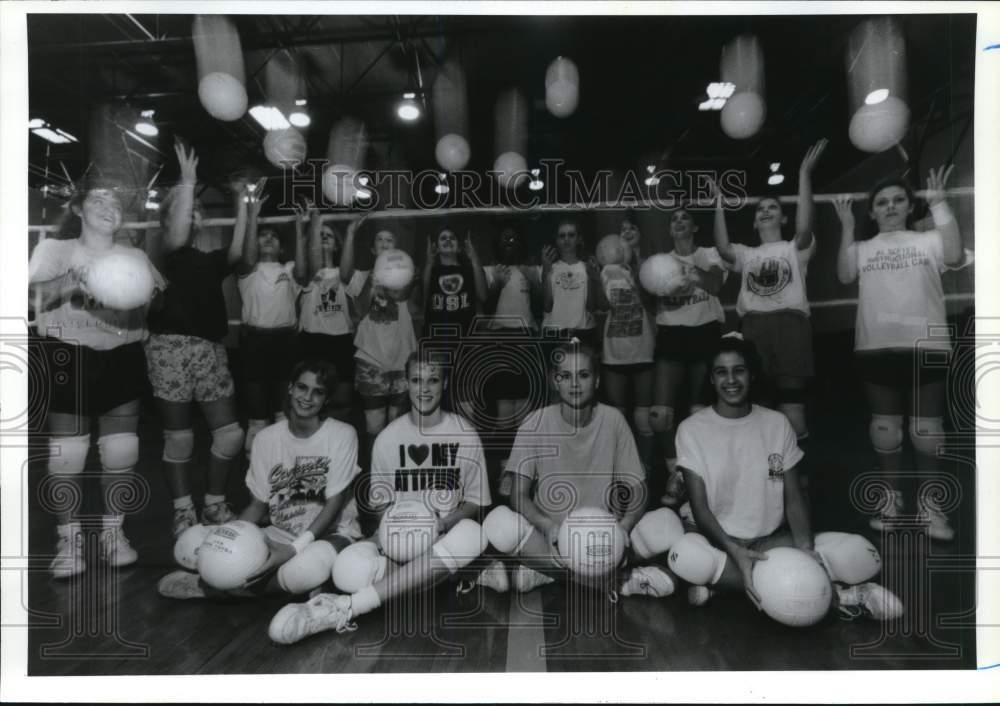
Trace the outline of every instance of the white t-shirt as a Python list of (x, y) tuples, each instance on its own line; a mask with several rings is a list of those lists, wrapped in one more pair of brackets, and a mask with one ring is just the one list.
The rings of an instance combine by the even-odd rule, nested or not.
[(576, 428), (563, 420), (558, 403), (532, 412), (519, 427), (505, 470), (534, 480), (536, 484), (533, 500), (537, 508), (558, 523), (575, 508), (596, 507), (612, 511), (608, 499), (622, 496), (617, 491), (623, 485), (633, 489), (629, 502), (644, 502), (645, 494), (641, 489), (645, 481), (645, 473), (640, 461), (632, 432), (622, 414), (615, 408), (599, 403), (594, 408), (592, 419), (586, 427)]
[[(385, 371), (402, 371), (410, 354), (417, 349), (417, 342), (407, 301), (395, 301), (385, 296), (377, 281), (373, 278), (370, 294), (368, 310), (359, 323), (354, 342), (356, 349), (355, 358), (376, 366)], [(355, 271), (346, 290), (348, 295), (356, 299), (362, 295), (369, 276), (369, 271)]]
[(587, 310), (588, 280), (586, 264), (581, 260), (571, 265), (560, 260), (553, 264), (550, 273), (551, 286), (553, 302), (551, 311), (544, 314), (543, 327), (562, 330), (569, 329), (589, 329), (595, 325), (593, 314)]
[(869, 240), (856, 242), (859, 286), (855, 351), (917, 347), (930, 349), (951, 350), (950, 341), (944, 336), (930, 336), (932, 326), (940, 330), (948, 323), (940, 273), (948, 269), (944, 264), (942, 236), (937, 230), (923, 232), (901, 231), (880, 234)]
[[(72, 342), (97, 350), (111, 350), (119, 346), (144, 341), (147, 337), (147, 306), (124, 311), (107, 308), (91, 297), (66, 299), (53, 309), (36, 312), (36, 325), (39, 334)], [(63, 240), (49, 238), (39, 242), (32, 253), (29, 263), (29, 283), (46, 282), (62, 276), (71, 270), (85, 270), (96, 258), (115, 253), (126, 253), (135, 257), (138, 265), (149, 268), (157, 289), (164, 290), (167, 283), (142, 250), (115, 242), (108, 250), (93, 250), (84, 246), (78, 238)]]
[(302, 296), (299, 320), (300, 330), (312, 333), (331, 335), (341, 335), (353, 332), (353, 324), (350, 317), (346, 286), (341, 281), (338, 268), (321, 268), (302, 291)]
[[(657, 297), (656, 324), (667, 326), (685, 326), (696, 327), (716, 321), (722, 323), (726, 320), (724, 311), (718, 298), (699, 287), (693, 286), (688, 289), (666, 297)], [(675, 251), (669, 254), (683, 264), (707, 271), (715, 267), (723, 271), (723, 282), (729, 274), (715, 247), (707, 248), (699, 247), (691, 255), (681, 255)]]
[[(357, 463), (358, 440), (356, 431), (348, 424), (332, 419), (326, 419), (315, 433), (307, 438), (296, 437), (290, 432), (287, 420), (270, 425), (258, 433), (253, 442), (250, 467), (246, 477), (246, 484), (254, 498), (268, 505), (271, 524), (297, 537), (308, 529), (328, 499), (347, 490), (360, 469)], [(332, 523), (348, 536), (359, 536), (356, 505), (352, 498), (345, 502), (339, 518)]]
[(785, 310), (796, 310), (808, 315), (810, 311), (806, 293), (805, 279), (809, 260), (815, 252), (816, 242), (814, 237), (809, 248), (799, 251), (794, 240), (765, 243), (753, 247), (737, 244), (732, 245), (735, 255), (734, 270), (742, 272), (741, 288), (737, 302), (737, 312), (741, 317), (748, 313), (766, 313)]
[(259, 262), (250, 273), (238, 277), (238, 287), (242, 302), (242, 319), (244, 323), (259, 328), (273, 328), (294, 327), (296, 323), (295, 303), (301, 288), (293, 277), (294, 263)]
[(432, 427), (419, 428), (406, 413), (392, 422), (376, 437), (372, 454), (370, 503), (375, 507), (404, 500), (419, 500), (435, 510), (440, 517), (445, 517), (465, 501), (484, 507), (492, 503), (484, 453), (479, 437), (472, 425), (456, 415), (444, 412), (440, 423)]
[[(508, 266), (509, 277), (499, 294), (495, 313), (489, 328), (516, 328), (522, 326), (534, 329), (536, 325), (531, 308), (531, 289), (532, 281), (539, 284), (541, 275), (541, 266)], [(499, 265), (483, 266), (488, 288), (492, 288), (497, 279), (496, 273)]]
[(753, 539), (770, 535), (781, 526), (784, 519), (784, 472), (801, 461), (803, 454), (797, 445), (796, 435), (786, 417), (780, 412), (753, 405), (748, 416), (736, 419), (722, 417), (710, 406), (691, 415), (679, 425), (676, 438), (677, 464), (701, 477), (705, 483), (708, 506), (727, 535), (740, 539)]
[(631, 271), (619, 265), (606, 265), (601, 272), (602, 284), (609, 306), (604, 328), (602, 362), (614, 365), (626, 365), (652, 362), (655, 339), (649, 317), (643, 305), (638, 285)]

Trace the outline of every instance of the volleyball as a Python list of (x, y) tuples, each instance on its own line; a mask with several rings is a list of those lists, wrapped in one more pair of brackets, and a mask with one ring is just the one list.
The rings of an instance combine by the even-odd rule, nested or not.
[(625, 534), (614, 515), (600, 508), (585, 507), (574, 510), (566, 517), (560, 526), (557, 543), (558, 552), (565, 565), (573, 572), (583, 576), (594, 577), (606, 576), (617, 568), (624, 555), (627, 539)]
[(188, 528), (177, 537), (173, 551), (174, 560), (182, 567), (190, 571), (197, 571), (197, 559), (199, 550), (202, 544), (215, 528), (201, 524), (197, 524)]
[(644, 289), (655, 296), (670, 296), (683, 287), (685, 283), (683, 267), (679, 261), (671, 255), (666, 253), (660, 253), (647, 258), (640, 267), (639, 280)]
[(146, 305), (150, 302), (156, 285), (149, 264), (139, 251), (132, 252), (127, 249), (116, 249), (99, 257), (88, 267), (86, 275), (86, 288), (96, 300), (106, 307), (117, 310), (129, 310)]
[(263, 142), (263, 146), (266, 158), (275, 166), (284, 169), (298, 166), (306, 157), (306, 142), (302, 134), (294, 128), (287, 129), (268, 131)]
[(627, 243), (617, 234), (611, 234), (602, 238), (598, 243), (596, 249), (596, 256), (598, 261), (602, 266), (613, 265), (620, 265), (626, 263), (629, 258), (630, 253), (630, 249)]
[(527, 164), (525, 158), (517, 152), (510, 151), (503, 153), (496, 158), (493, 170), (498, 173), (498, 178), (502, 186), (508, 189), (513, 189), (520, 185), (528, 176)]
[(238, 588), (264, 564), (268, 557), (269, 551), (263, 530), (248, 521), (236, 520), (217, 527), (209, 535), (202, 544), (197, 554), (197, 569), (205, 583), (219, 590), (230, 590)]
[(379, 526), (378, 539), (383, 552), (391, 559), (397, 562), (404, 563), (430, 550), (438, 536), (438, 516), (423, 500), (403, 500), (395, 503), (384, 513)]
[(376, 259), (374, 267), (374, 274), (376, 283), (389, 289), (402, 289), (406, 287), (412, 282), (415, 270), (413, 261), (409, 254), (399, 249), (391, 249), (381, 252)]
[(467, 141), (463, 136), (454, 133), (450, 133), (441, 137), (436, 144), (435, 156), (438, 163), (444, 170), (454, 171), (462, 169), (466, 166), (470, 158), (470, 147)]
[(755, 92), (745, 91), (734, 95), (727, 100), (721, 111), (720, 120), (721, 126), (726, 135), (733, 139), (746, 139), (751, 137), (759, 131), (764, 121), (766, 110), (763, 98)]
[(342, 164), (333, 164), (324, 171), (322, 182), (323, 193), (330, 202), (337, 206), (350, 206), (357, 192), (354, 185), (355, 172), (352, 167)]
[(234, 121), (239, 119), (245, 114), (248, 104), (247, 92), (243, 84), (235, 77), (228, 73), (216, 71), (207, 74), (199, 80), (198, 95), (203, 106), (210, 115), (219, 120), (226, 121)]
[(794, 627), (805, 627), (819, 622), (828, 612), (832, 598), (832, 587), (828, 576), (821, 564), (804, 551), (789, 547), (779, 547), (767, 551), (767, 559), (756, 562), (753, 569), (753, 583), (760, 597), (762, 610), (773, 619), (783, 624)]
[(894, 96), (889, 96), (884, 101), (871, 105), (862, 105), (852, 116), (849, 127), (849, 136), (851, 141), (859, 150), (871, 153), (886, 151), (904, 138), (909, 125), (910, 111), (905, 102)]

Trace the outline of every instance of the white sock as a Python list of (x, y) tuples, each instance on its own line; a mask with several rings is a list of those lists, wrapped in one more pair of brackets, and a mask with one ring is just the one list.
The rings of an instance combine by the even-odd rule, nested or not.
[(376, 609), (381, 605), (381, 601), (374, 587), (370, 585), (351, 595), (352, 617), (363, 615)]
[(188, 508), (193, 508), (194, 506), (192, 498), (190, 494), (184, 496), (173, 500), (173, 506), (175, 510), (183, 509)]
[(224, 494), (215, 495), (211, 494), (206, 494), (204, 497), (204, 502), (206, 506), (212, 505), (225, 502), (226, 495)]

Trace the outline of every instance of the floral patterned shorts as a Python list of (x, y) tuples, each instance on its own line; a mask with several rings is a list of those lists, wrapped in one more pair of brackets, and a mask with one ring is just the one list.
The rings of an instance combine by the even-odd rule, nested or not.
[(155, 397), (174, 402), (210, 402), (234, 396), (235, 388), (228, 364), (226, 349), (222, 344), (193, 336), (162, 334), (152, 334), (144, 345), (149, 377)]
[(368, 397), (387, 397), (406, 392), (408, 388), (404, 370), (387, 371), (377, 366), (356, 358), (355, 363), (355, 386), (358, 394)]

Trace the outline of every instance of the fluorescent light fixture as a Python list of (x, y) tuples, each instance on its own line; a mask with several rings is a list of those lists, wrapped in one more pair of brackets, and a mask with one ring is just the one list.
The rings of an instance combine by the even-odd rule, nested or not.
[(403, 100), (397, 106), (396, 112), (399, 118), (405, 121), (410, 122), (417, 120), (421, 114), (421, 110), (415, 100), (415, 93), (409, 92), (403, 94)]
[(718, 98), (710, 98), (700, 103), (698, 107), (699, 111), (721, 111), (726, 102), (725, 98), (716, 97)]
[(267, 130), (277, 130), (289, 128), (291, 125), (279, 109), (273, 106), (258, 105), (250, 108), (249, 112), (259, 124)]
[(296, 99), (295, 101), (295, 105), (300, 107), (303, 106), (307, 105), (307, 99)]
[(732, 96), (735, 90), (735, 85), (728, 82), (712, 82), (707, 87), (706, 92), (709, 98), (717, 99), (716, 98), (726, 99)]
[(154, 123), (144, 121), (136, 122), (135, 131), (142, 135), (150, 137), (154, 137), (158, 135), (158, 129)]
[(147, 201), (145, 205), (145, 210), (159, 210), (160, 206), (159, 204), (151, 201)]
[(542, 182), (539, 176), (540, 172), (540, 169), (536, 168), (530, 170), (532, 178), (528, 185), (530, 190), (535, 191), (541, 190), (544, 186), (544, 182)]
[(311, 117), (306, 113), (301, 111), (297, 111), (290, 114), (288, 118), (289, 122), (294, 126), (298, 128), (304, 128), (309, 126), (311, 122)]
[(784, 176), (779, 173), (769, 175), (767, 183), (772, 186), (781, 184), (784, 180)]
[(436, 194), (442, 195), (446, 194), (450, 192), (450, 187), (446, 183), (442, 182), (435, 185), (434, 190)]
[(29, 130), (37, 129), (40, 128), (45, 127), (47, 123), (43, 120), (38, 118), (29, 120), (28, 126)]
[(660, 179), (654, 175), (656, 169), (655, 165), (647, 165), (646, 170), (649, 175), (644, 181), (645, 185), (650, 186), (655, 186), (659, 184)]
[(360, 176), (359, 175), (358, 180), (359, 185), (363, 186), (367, 186), (369, 182), (369, 180), (367, 176)]
[(874, 105), (883, 102), (889, 97), (889, 89), (881, 88), (872, 91), (865, 97), (865, 104), (870, 105)]
[(780, 162), (773, 162), (775, 163), (771, 163), (769, 168), (772, 173), (776, 173), (779, 171), (780, 167)]
[(370, 199), (372, 195), (368, 189), (357, 189), (355, 192), (355, 198), (358, 200), (362, 200), (366, 201)]
[(55, 128), (42, 119), (33, 119), (29, 121), (29, 130), (34, 134), (54, 144), (65, 144), (78, 141), (76, 137), (58, 128)]

